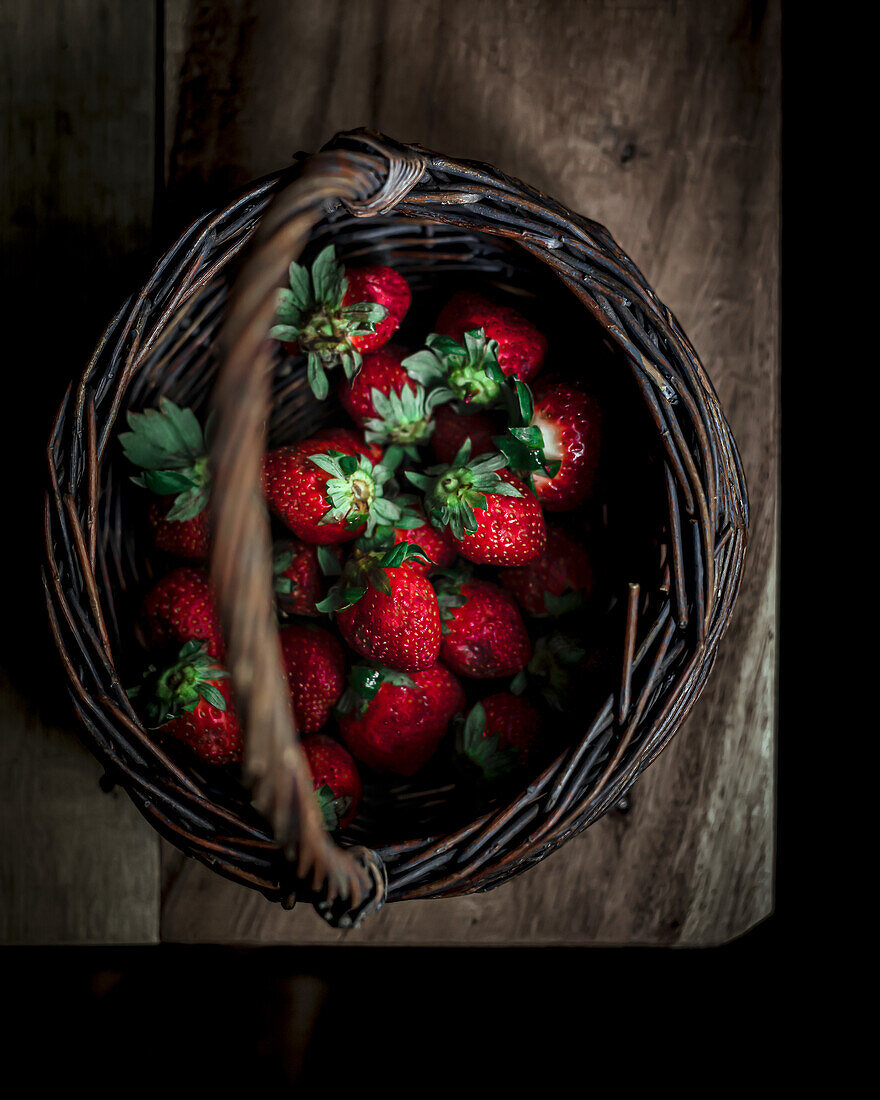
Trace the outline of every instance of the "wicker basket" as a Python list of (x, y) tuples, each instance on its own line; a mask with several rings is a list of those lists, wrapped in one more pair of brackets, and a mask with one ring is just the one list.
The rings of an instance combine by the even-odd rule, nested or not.
[[(488, 165), (453, 160), (364, 130), (336, 136), (320, 153), (250, 187), (231, 204), (198, 220), (160, 260), (147, 284), (117, 313), (77, 386), (69, 388), (54, 423), (48, 449), (50, 484), (45, 507), (45, 586), (50, 621), (89, 746), (153, 826), (183, 852), (286, 906), (308, 899), (330, 923), (347, 928), (388, 902), (490, 890), (539, 861), (611, 808), (667, 744), (704, 687), (738, 592), (746, 544), (749, 506), (739, 456), (711, 383), (679, 324), (604, 228)], [(584, 333), (583, 361), (617, 387), (619, 458), (632, 490), (615, 515), (597, 518), (618, 532), (618, 569), (605, 621), (615, 659), (590, 709), (577, 716), (578, 732), (534, 772), (484, 805), (469, 808), (449, 786), (416, 779), (369, 795), (356, 825), (335, 844), (322, 827), (286, 695), (272, 601), (270, 524), (259, 491), (259, 462), (266, 447), (304, 437), (339, 413), (332, 401), (314, 402), (301, 363), (285, 363), (278, 343), (265, 339), (288, 263), (333, 241), (343, 262), (385, 262), (406, 276), (429, 332), (435, 294), (476, 280), (519, 292), (554, 330)], [(177, 755), (144, 729), (125, 695), (138, 659), (130, 626), (144, 590), (163, 563), (152, 563), (143, 523), (144, 504), (116, 439), (125, 411), (153, 405), (161, 393), (203, 412), (215, 408), (212, 576), (229, 648), (229, 666), (247, 739), (244, 783)]]

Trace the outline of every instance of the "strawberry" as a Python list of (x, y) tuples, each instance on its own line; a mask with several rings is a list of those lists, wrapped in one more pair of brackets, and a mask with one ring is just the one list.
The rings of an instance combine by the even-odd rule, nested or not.
[(484, 699), (473, 707), (467, 716), (459, 715), (456, 724), (455, 747), (459, 762), (485, 780), (494, 780), (526, 764), (533, 755), (541, 733), (541, 715), (527, 699), (507, 692), (500, 692)]
[(418, 546), (424, 553), (428, 561), (415, 557), (405, 562), (405, 567), (427, 575), (434, 570), (447, 568), (455, 562), (457, 555), (457, 549), (446, 532), (439, 530), (425, 520), (419, 525), (408, 528), (396, 527), (393, 532), (394, 544), (407, 542)]
[(503, 435), (494, 437), (493, 442), (508, 458), (508, 467), (527, 481), (544, 508), (551, 511), (568, 511), (577, 507), (592, 495), (595, 489), (601, 438), (601, 413), (597, 401), (579, 385), (556, 379), (542, 380), (534, 395), (526, 384), (516, 379), (506, 380), (494, 367), (488, 372), (500, 385), (499, 402), (506, 407), (508, 418), (507, 430)]
[(145, 597), (143, 609), (149, 640), (155, 647), (173, 643), (177, 646), (193, 640), (201, 641), (210, 656), (218, 660), (223, 658), (225, 647), (215, 602), (214, 589), (208, 573), (203, 569), (181, 566), (159, 580)]
[(393, 523), (401, 518), (402, 510), (384, 495), (383, 488), (392, 473), (381, 464), (374, 464), (364, 453), (364, 447), (348, 441), (341, 431), (269, 451), (263, 458), (263, 487), (270, 508), (304, 543), (329, 544), (352, 540), (362, 533), (371, 534), (377, 523)]
[(375, 330), (352, 337), (352, 344), (361, 353), (374, 352), (387, 343), (397, 330), (411, 303), (411, 290), (404, 277), (392, 268), (382, 265), (370, 265), (347, 269), (348, 288), (343, 301), (343, 308), (351, 308), (354, 302), (363, 301), (377, 304), (386, 310), (386, 316), (375, 325)]
[(375, 351), (387, 342), (397, 329), (410, 304), (411, 294), (407, 281), (391, 268), (378, 265), (347, 270), (336, 261), (334, 245), (329, 245), (317, 256), (310, 270), (296, 263), (289, 265), (290, 287), (279, 290), (276, 320), (268, 335), (283, 342), (288, 351), (306, 353), (309, 383), (316, 398), (322, 401), (330, 391), (326, 371), (340, 364), (350, 381), (361, 365), (363, 352)]
[(149, 728), (157, 728), (183, 742), (205, 762), (216, 765), (238, 763), (242, 760), (244, 747), (242, 733), (232, 701), (226, 672), (217, 665), (199, 641), (189, 641), (181, 648), (176, 662), (162, 669), (151, 667), (146, 671), (143, 684), (127, 692), (140, 708)]
[(341, 577), (318, 607), (320, 612), (335, 613), (337, 624), (345, 642), (358, 653), (397, 671), (412, 672), (429, 668), (436, 662), (439, 651), (441, 630), (439, 610), (434, 590), (426, 578), (405, 565), (407, 560), (418, 555), (424, 557), (419, 550), (408, 543), (399, 543), (388, 550), (366, 551), (355, 549), (347, 561)]
[(577, 507), (592, 495), (596, 487), (601, 437), (601, 411), (597, 401), (582, 388), (567, 382), (546, 380), (535, 391), (532, 424), (541, 430), (544, 458), (550, 463), (560, 462), (560, 468), (551, 478), (537, 470), (534, 475), (534, 490), (543, 507), (550, 511), (568, 511)]
[(432, 411), (436, 399), (410, 377), (400, 362), (407, 353), (401, 348), (389, 346), (364, 357), (361, 369), (353, 380), (341, 383), (339, 394), (341, 404), (365, 431), (365, 439), (370, 443), (386, 446), (383, 463), (394, 470), (405, 456), (418, 461), (418, 448), (430, 439), (434, 426)]
[(463, 571), (445, 571), (434, 579), (442, 623), (441, 660), (457, 673), (470, 678), (480, 679), (513, 676), (526, 666), (532, 654), (531, 643), (517, 605), (508, 592), (491, 582), (469, 578)]
[(470, 440), (467, 440), (451, 464), (431, 467), (423, 474), (407, 470), (407, 478), (425, 493), (425, 511), (435, 526), (442, 530), (447, 529), (460, 554), (474, 563), (507, 566), (524, 565), (543, 554), (546, 542), (546, 529), (540, 505), (524, 483), (504, 469), (508, 459), (502, 454), (482, 455), (470, 461)]
[(191, 410), (179, 407), (165, 397), (159, 397), (159, 409), (148, 409), (141, 413), (127, 413), (127, 421), (131, 430), (119, 436), (126, 457), (144, 472), (131, 479), (134, 483), (159, 495), (162, 500), (151, 502), (149, 520), (155, 544), (159, 549), (186, 559), (202, 562), (207, 560), (209, 552), (209, 527), (206, 509), (209, 485), (207, 446), (201, 426)]
[(494, 411), (458, 411), (457, 405), (444, 404), (435, 409), (434, 416), (434, 430), (431, 437), (431, 444), (435, 455), (439, 463), (451, 463), (465, 441), (471, 438), (471, 453), (477, 454), (489, 453), (497, 449), (493, 439), (500, 434), (502, 427), (498, 420), (498, 414)]
[(313, 625), (294, 625), (284, 626), (279, 632), (282, 654), (298, 728), (303, 733), (312, 733), (322, 729), (344, 688), (345, 672), (345, 657), (339, 642), (329, 631)]
[(355, 666), (350, 676), (351, 687), (341, 701), (339, 723), (344, 742), (356, 758), (374, 769), (409, 776), (423, 766), (433, 755), (446, 733), (452, 717), (465, 706), (465, 694), (457, 678), (439, 662), (430, 668), (407, 675), (389, 669)]
[(528, 383), (540, 370), (547, 353), (547, 339), (539, 329), (511, 307), (495, 303), (477, 293), (462, 291), (453, 295), (441, 312), (435, 326), (435, 332), (460, 341), (466, 332), (482, 328), (488, 338), (498, 343), (497, 361), (504, 373)]
[(328, 830), (333, 831), (346, 828), (356, 817), (363, 794), (362, 782), (354, 761), (348, 751), (331, 737), (321, 734), (314, 734), (303, 739), (301, 745), (309, 764), (317, 800)]
[(207, 509), (190, 518), (178, 520), (168, 518), (175, 505), (175, 497), (167, 496), (151, 502), (148, 511), (148, 519), (154, 544), (158, 549), (174, 556), (198, 563), (206, 563), (210, 553), (210, 533)]
[(338, 394), (340, 403), (359, 427), (363, 428), (366, 421), (377, 416), (377, 412), (370, 392), (375, 389), (387, 397), (393, 392), (400, 394), (403, 388), (411, 384), (410, 376), (401, 364), (408, 354), (405, 349), (393, 344), (388, 344), (377, 351), (364, 355), (360, 371), (350, 380), (344, 379), (339, 383)]
[(451, 566), (457, 558), (457, 549), (446, 532), (439, 530), (427, 521), (414, 498), (408, 495), (400, 495), (395, 502), (406, 509), (406, 514), (394, 525), (378, 525), (372, 538), (360, 538), (355, 545), (357, 549), (366, 551), (387, 550), (398, 544), (411, 543), (424, 553), (424, 557), (414, 556), (408, 558), (402, 563), (406, 567), (426, 575), (436, 569)]
[(275, 591), (280, 609), (286, 613), (309, 616), (318, 616), (315, 604), (325, 596), (325, 583), (324, 576), (341, 572), (342, 554), (339, 545), (319, 546), (302, 543), (295, 539), (276, 543), (273, 565)]
[(527, 566), (500, 570), (499, 577), (500, 583), (515, 596), (523, 610), (535, 617), (557, 616), (580, 608), (589, 597), (594, 586), (594, 572), (590, 558), (584, 546), (556, 525), (547, 525), (547, 544), (543, 555)]

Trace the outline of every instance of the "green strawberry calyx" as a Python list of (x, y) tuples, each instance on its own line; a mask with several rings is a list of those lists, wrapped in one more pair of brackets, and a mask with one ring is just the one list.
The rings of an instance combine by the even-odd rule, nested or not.
[(561, 468), (561, 461), (548, 459), (545, 450), (547, 444), (539, 426), (534, 423), (534, 402), (530, 387), (519, 379), (505, 376), (498, 367), (488, 367), (488, 373), (498, 383), (500, 403), (504, 406), (507, 416), (507, 428), (503, 435), (493, 437), (493, 441), (500, 451), (507, 457), (509, 468), (521, 476), (534, 490), (533, 473), (539, 471), (548, 478), (554, 478)]
[(476, 703), (467, 715), (457, 715), (454, 720), (455, 735), (454, 744), (458, 762), (485, 780), (491, 781), (510, 773), (516, 765), (520, 750), (510, 746), (502, 747), (500, 732), (486, 736), (486, 715), (482, 704)]
[(330, 589), (326, 598), (315, 605), (319, 612), (329, 614), (350, 608), (363, 597), (369, 586), (386, 595), (391, 595), (392, 591), (387, 570), (400, 567), (407, 561), (418, 560), (429, 563), (430, 559), (419, 546), (406, 542), (400, 542), (386, 549), (367, 551), (355, 548), (347, 562), (340, 578)]
[(334, 244), (321, 251), (309, 268), (294, 262), (289, 266), (289, 287), (278, 290), (275, 323), (269, 331), (270, 337), (285, 342), (295, 342), (306, 355), (308, 380), (313, 393), (318, 400), (324, 400), (330, 391), (326, 371), (341, 364), (346, 377), (351, 380), (361, 366), (362, 358), (352, 341), (354, 337), (375, 332), (375, 326), (385, 320), (389, 310), (378, 303), (368, 301), (342, 305), (348, 286), (343, 265), (336, 260)]
[(193, 712), (202, 700), (218, 711), (226, 712), (226, 699), (215, 684), (229, 675), (208, 653), (204, 641), (190, 640), (182, 647), (175, 662), (161, 669), (151, 665), (146, 671), (142, 684), (127, 691), (129, 697), (137, 702), (149, 728), (158, 728), (186, 712)]
[(348, 795), (336, 795), (329, 785), (325, 783), (315, 790), (315, 797), (324, 822), (325, 827), (328, 831), (332, 832), (339, 828), (340, 823), (351, 806), (352, 800)]
[(465, 332), (462, 345), (450, 337), (434, 333), (428, 336), (425, 348), (404, 359), (402, 365), (410, 376), (428, 390), (435, 405), (451, 401), (460, 401), (466, 405), (485, 406), (496, 402), (501, 391), (497, 376), (504, 377), (498, 362), (498, 343), (493, 339), (487, 339), (483, 327)]
[(537, 638), (530, 663), (512, 679), (509, 688), (512, 694), (521, 695), (532, 683), (539, 690), (550, 707), (562, 713), (567, 711), (574, 685), (572, 681), (572, 671), (586, 656), (587, 652), (576, 638), (559, 632)]
[(147, 409), (140, 413), (127, 413), (127, 421), (131, 431), (120, 434), (119, 439), (127, 458), (143, 472), (130, 480), (158, 495), (175, 497), (165, 519), (182, 522), (193, 518), (203, 510), (207, 502), (210, 481), (206, 437), (209, 427), (204, 431), (190, 408), (180, 408), (165, 396), (159, 398), (159, 409)]
[(467, 438), (451, 464), (431, 467), (423, 473), (407, 470), (406, 475), (413, 485), (425, 493), (424, 510), (434, 525), (440, 529), (448, 526), (454, 538), (461, 539), (468, 533), (475, 533), (479, 528), (474, 509), (488, 509), (487, 495), (507, 496), (520, 498), (522, 494), (517, 488), (497, 475), (497, 471), (508, 466), (508, 459), (503, 453), (485, 454), (470, 460), (471, 439)]
[(274, 544), (273, 551), (273, 578), (274, 590), (280, 595), (286, 597), (293, 597), (297, 586), (294, 579), (285, 575), (292, 564), (296, 553), (296, 548), (292, 543), (286, 542)]
[(330, 476), (325, 485), (326, 499), (331, 506), (319, 521), (320, 525), (343, 521), (348, 528), (354, 529), (365, 526), (365, 534), (370, 535), (378, 523), (395, 524), (404, 514), (402, 507), (385, 495), (384, 487), (392, 476), (392, 470), (383, 464), (374, 464), (367, 456), (346, 454), (333, 450), (308, 456), (311, 461)]
[[(387, 551), (395, 546), (397, 531), (417, 530), (426, 526), (428, 521), (422, 512), (417, 496), (413, 494), (400, 494), (394, 498), (394, 503), (401, 509), (401, 516), (392, 523), (377, 523), (370, 535), (360, 536), (353, 544), (355, 549), (366, 552), (379, 551)], [(334, 573), (341, 574), (341, 567), (337, 566)]]
[(348, 685), (336, 705), (335, 710), (337, 714), (353, 714), (358, 718), (362, 717), (384, 682), (403, 688), (421, 690), (415, 682), (405, 673), (375, 664), (358, 664), (353, 667), (348, 678)]
[(394, 390), (386, 394), (374, 387), (371, 391), (371, 397), (376, 416), (366, 419), (364, 423), (364, 434), (367, 442), (380, 444), (387, 448), (383, 456), (383, 464), (394, 471), (405, 456), (418, 461), (418, 445), (424, 445), (430, 438), (435, 427), (430, 411), (436, 403), (421, 384), (405, 385), (399, 393)]
[(469, 598), (463, 594), (462, 589), (472, 575), (471, 570), (467, 567), (455, 567), (436, 571), (430, 579), (437, 598), (441, 623), (441, 633), (446, 634), (450, 633), (449, 623), (455, 619), (455, 610), (465, 605)]

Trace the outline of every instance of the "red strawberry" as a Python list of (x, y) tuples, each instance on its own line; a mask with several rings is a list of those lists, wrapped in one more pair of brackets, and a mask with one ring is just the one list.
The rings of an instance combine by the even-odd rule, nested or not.
[(403, 542), (386, 551), (354, 550), (346, 564), (341, 578), (318, 607), (321, 612), (335, 612), (337, 624), (345, 642), (358, 653), (394, 670), (412, 672), (429, 668), (436, 662), (440, 646), (440, 616), (435, 593), (427, 579), (404, 565), (413, 548)]
[(352, 379), (361, 364), (361, 353), (376, 350), (386, 343), (397, 329), (410, 304), (411, 294), (406, 280), (391, 268), (378, 265), (347, 270), (335, 260), (335, 248), (331, 244), (320, 253), (309, 270), (296, 263), (290, 265), (290, 288), (279, 291), (276, 323), (270, 331), (271, 336), (282, 341), (289, 351), (306, 353), (308, 360), (308, 379), (315, 396), (322, 401), (330, 389), (325, 371), (341, 363), (347, 378)]
[(207, 763), (221, 765), (241, 762), (243, 755), (243, 736), (232, 701), (226, 672), (218, 666), (198, 641), (190, 641), (183, 646), (176, 662), (160, 670), (149, 668), (142, 685), (128, 692), (140, 708), (149, 728), (157, 728), (181, 741)]
[(387, 552), (396, 545), (411, 544), (424, 552), (424, 558), (416, 555), (407, 557), (401, 564), (426, 576), (434, 570), (452, 565), (458, 556), (457, 548), (447, 534), (428, 523), (415, 498), (409, 495), (400, 495), (395, 502), (405, 510), (405, 514), (394, 527), (387, 525), (378, 525), (373, 536), (358, 539), (355, 545), (358, 550), (366, 552), (378, 551)]
[(338, 717), (343, 740), (357, 759), (377, 770), (410, 776), (432, 757), (447, 731), (451, 718), (465, 706), (465, 694), (456, 677), (439, 662), (433, 667), (407, 675), (389, 670), (356, 666), (351, 675), (352, 688), (343, 698), (349, 709)]
[(195, 562), (207, 562), (210, 552), (210, 533), (207, 510), (203, 510), (196, 515), (186, 520), (175, 520), (167, 518), (174, 506), (175, 497), (167, 496), (151, 502), (148, 511), (148, 520), (152, 533), (153, 541), (157, 548), (169, 554)]
[(158, 581), (145, 598), (143, 610), (150, 642), (158, 647), (172, 642), (179, 648), (183, 643), (194, 640), (202, 641), (209, 655), (217, 660), (222, 659), (225, 648), (215, 602), (213, 586), (207, 571), (182, 565)]
[(454, 671), (461, 675), (477, 679), (511, 676), (523, 669), (529, 661), (532, 653), (530, 640), (516, 603), (509, 593), (492, 582), (470, 579), (463, 575), (449, 572), (438, 576), (435, 582), (442, 621), (441, 659)]
[(418, 447), (429, 441), (434, 429), (432, 410), (434, 400), (429, 398), (424, 388), (410, 377), (400, 364), (405, 353), (402, 349), (389, 346), (365, 357), (361, 369), (353, 381), (343, 383), (340, 388), (340, 401), (352, 417), (365, 431), (365, 439), (372, 444), (385, 446), (383, 462), (389, 469), (395, 469), (404, 456), (419, 460)]
[(401, 365), (402, 361), (409, 353), (398, 345), (388, 344), (377, 351), (364, 355), (360, 370), (352, 380), (343, 379), (340, 383), (338, 393), (340, 403), (360, 428), (364, 427), (365, 421), (377, 415), (371, 392), (374, 388), (386, 396), (393, 392), (400, 393), (404, 387), (412, 385), (412, 381), (408, 373)]
[(547, 380), (535, 390), (532, 424), (539, 427), (543, 441), (543, 452), (547, 462), (561, 462), (560, 469), (551, 478), (538, 471), (534, 473), (534, 487), (537, 497), (548, 511), (568, 511), (577, 507), (593, 494), (596, 484), (601, 436), (601, 410), (595, 399), (583, 389), (571, 383)]
[(276, 543), (273, 566), (275, 591), (280, 609), (289, 614), (319, 616), (315, 605), (325, 596), (326, 587), (324, 569), (337, 574), (341, 571), (342, 553), (338, 545), (319, 547), (294, 540)]
[(489, 411), (459, 412), (453, 405), (446, 404), (438, 406), (434, 413), (434, 430), (430, 441), (438, 462), (450, 464), (466, 440), (471, 438), (471, 453), (477, 455), (494, 452), (498, 449), (493, 441), (494, 437), (501, 434), (502, 426), (496, 413)]
[(500, 570), (498, 579), (517, 599), (521, 607), (529, 614), (537, 617), (556, 616), (580, 608), (590, 595), (594, 584), (594, 572), (590, 558), (584, 546), (555, 525), (548, 525), (546, 549), (540, 558), (526, 566)]
[(263, 487), (271, 510), (303, 541), (315, 544), (330, 544), (352, 540), (365, 533), (369, 535), (377, 523), (393, 523), (402, 516), (401, 509), (383, 495), (383, 487), (391, 475), (389, 469), (374, 463), (337, 431), (268, 452), (263, 458)]
[(307, 758), (314, 783), (316, 797), (329, 832), (346, 828), (356, 817), (363, 795), (362, 782), (353, 759), (346, 749), (331, 737), (321, 734), (314, 734), (302, 740), (301, 746)]
[(162, 727), (164, 731), (184, 743), (203, 760), (210, 764), (221, 765), (240, 763), (243, 758), (244, 744), (240, 725), (231, 700), (228, 682), (223, 679), (214, 683), (224, 701), (225, 709), (221, 710), (216, 705), (202, 698), (192, 711), (183, 713)]
[(427, 575), (435, 569), (443, 569), (452, 565), (457, 557), (457, 549), (447, 534), (424, 521), (420, 526), (409, 528), (394, 528), (394, 544), (407, 543), (413, 544), (423, 550), (429, 561), (425, 561), (417, 557), (405, 562), (405, 567)]
[(138, 485), (158, 494), (163, 500), (151, 502), (149, 520), (157, 548), (193, 561), (206, 561), (209, 553), (209, 526), (205, 507), (208, 499), (209, 477), (207, 451), (202, 429), (192, 411), (177, 406), (166, 397), (160, 397), (158, 409), (148, 409), (141, 413), (127, 413), (127, 420), (131, 430), (119, 436), (127, 458), (142, 469), (143, 473), (132, 479)]
[(460, 760), (476, 769), (483, 779), (492, 780), (523, 766), (533, 755), (541, 733), (541, 715), (528, 700), (508, 692), (500, 692), (484, 699), (473, 707), (466, 718), (459, 720), (456, 735), (456, 749)]
[(541, 331), (513, 308), (495, 303), (477, 293), (462, 291), (455, 294), (442, 310), (435, 326), (435, 332), (461, 341), (466, 332), (482, 328), (488, 338), (498, 342), (498, 362), (503, 372), (527, 382), (537, 374), (543, 364), (547, 350), (547, 339)]
[(287, 625), (279, 631), (283, 658), (298, 728), (301, 733), (312, 733), (322, 729), (344, 688), (345, 670), (345, 656), (337, 639), (328, 631), (313, 625)]
[(509, 566), (523, 565), (539, 557), (545, 549), (546, 529), (540, 505), (524, 483), (503, 468), (508, 460), (503, 454), (483, 455), (471, 461), (469, 440), (461, 449), (452, 464), (430, 468), (423, 474), (407, 471), (407, 478), (425, 493), (425, 512), (439, 529), (446, 529), (462, 556), (476, 563)]
[(352, 336), (352, 345), (362, 353), (373, 352), (385, 345), (397, 330), (411, 303), (411, 291), (405, 278), (389, 266), (372, 265), (347, 269), (348, 288), (343, 299), (343, 308), (350, 307), (359, 302), (377, 303), (388, 311), (384, 319), (375, 324), (374, 331)]

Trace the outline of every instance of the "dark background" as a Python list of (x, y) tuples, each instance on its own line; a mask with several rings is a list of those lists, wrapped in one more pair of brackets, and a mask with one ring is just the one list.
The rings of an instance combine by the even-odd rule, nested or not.
[[(747, 935), (722, 948), (672, 952), (646, 948), (394, 949), (158, 947), (4, 948), (3, 958), (6, 1001), (19, 1010), (9, 1049), (24, 1041), (39, 1051), (47, 1038), (58, 1053), (60, 1073), (99, 1082), (123, 1065), (145, 1064), (151, 1077), (175, 1054), (184, 1062), (174, 1079), (210, 1085), (337, 1082), (344, 1067), (344, 1088), (418, 1081), (427, 1059), (437, 1080), (445, 1080), (444, 1053), (472, 1047), (488, 1073), (523, 1048), (586, 1050), (604, 1064), (612, 1043), (632, 1032), (634, 1015), (658, 1021), (641, 1055), (646, 1061), (665, 1024), (690, 1022), (693, 1034), (709, 1037), (740, 995), (750, 995), (751, 1025), (758, 1034), (778, 1009), (784, 969), (796, 942), (787, 858), (785, 700), (780, 703), (780, 760), (775, 913)], [(40, 557), (43, 451), (54, 409), (75, 365), (85, 363), (107, 319), (186, 220), (240, 182), (232, 165), (203, 179), (185, 134), (178, 135), (175, 177), (166, 181), (164, 146), (142, 150), (150, 179), (112, 162), (113, 134), (105, 144), (105, 176), (73, 180), (68, 160), (71, 117), (64, 103), (79, 75), (65, 69), (65, 44), (47, 34), (27, 67), (35, 117), (45, 120), (45, 97), (57, 97), (53, 129), (29, 130), (20, 93), (10, 97), (19, 142), (8, 152), (1, 296), (8, 327), (26, 339), (10, 341), (5, 375), (7, 471), (6, 502), (12, 536), (4, 540), (5, 575), (17, 578), (5, 591), (6, 620), (16, 628), (0, 631), (0, 658), (12, 696), (25, 698), (42, 721), (70, 725), (66, 696), (45, 686), (59, 683), (57, 659), (48, 639), (36, 564)], [(785, 25), (784, 165), (797, 156), (795, 126), (789, 124), (798, 73)], [(80, 89), (88, 111), (100, 113), (107, 88)], [(141, 194), (138, 216), (115, 209), (119, 194)], [(119, 94), (130, 95), (135, 126), (143, 89), (134, 86)], [(615, 1063), (620, 1089), (639, 1066)], [(121, 4), (136, 36), (139, 4)], [(0, 18), (15, 21), (15, 2), (2, 0)], [(765, 4), (742, 5), (752, 20), (760, 20)], [(82, 188), (105, 189), (83, 205)], [(108, 70), (126, 65), (124, 58), (108, 59)], [(444, 110), (441, 85), (432, 111)], [(220, 37), (225, 4), (216, 4)], [(157, 67), (166, 44), (156, 41)], [(206, 86), (205, 105), (218, 92)], [(352, 1055), (341, 1067), (340, 1047)], [(584, 20), (597, 5), (583, 4)], [(100, 40), (101, 22), (90, 28)]]

